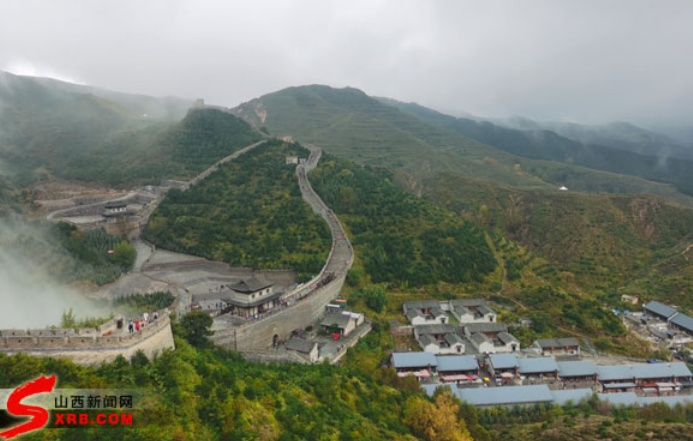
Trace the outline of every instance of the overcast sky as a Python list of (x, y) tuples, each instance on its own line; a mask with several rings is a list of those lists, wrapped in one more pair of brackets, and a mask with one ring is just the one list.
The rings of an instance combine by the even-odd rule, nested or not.
[(306, 0), (267, 1), (83, 0), (0, 0), (0, 68), (17, 73), (52, 76), (128, 92), (205, 98), (208, 102), (230, 106), (288, 86), (316, 83), (359, 88), (370, 94), (416, 102), (451, 113), (469, 112), (485, 116), (525, 115), (532, 118), (597, 122), (613, 120), (681, 124), (693, 122), (693, 1), (583, 0), (508, 1)]

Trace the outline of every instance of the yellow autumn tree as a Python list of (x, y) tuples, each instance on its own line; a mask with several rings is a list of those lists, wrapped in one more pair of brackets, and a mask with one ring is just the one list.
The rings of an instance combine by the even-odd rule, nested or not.
[(414, 434), (428, 441), (472, 441), (471, 437), (464, 422), (458, 418), (459, 405), (448, 390), (437, 394), (433, 403), (419, 397), (413, 397), (407, 400), (405, 407), (405, 422), (412, 430)]

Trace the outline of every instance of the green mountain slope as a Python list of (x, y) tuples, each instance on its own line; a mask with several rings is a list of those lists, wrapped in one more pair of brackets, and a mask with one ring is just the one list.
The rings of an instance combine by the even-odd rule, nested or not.
[(488, 179), (521, 188), (551, 190), (568, 183), (575, 191), (658, 194), (693, 207), (693, 199), (676, 191), (671, 185), (656, 183), (633, 177), (614, 174), (557, 162), (519, 157), (470, 139), (443, 127), (430, 123), (370, 97), (355, 88), (335, 89), (325, 86), (305, 86), (285, 89), (242, 104), (232, 111), (258, 127), (265, 127), (274, 136), (291, 136), (300, 141), (318, 144), (331, 153), (367, 164), (402, 168), (420, 185), (424, 186), (441, 172), (452, 172), (474, 177)]
[(295, 269), (299, 275), (299, 281), (307, 281), (321, 270), (330, 250), (331, 238), (327, 224), (302, 200), (295, 174), (295, 165), (286, 165), (285, 156), (308, 157), (309, 151), (297, 145), (271, 140), (222, 167), (197, 185), (185, 192), (172, 190), (152, 216), (146, 231), (146, 238), (161, 248), (188, 253), (226, 262), (234, 266), (249, 266), (255, 268)]
[(686, 275), (693, 273), (688, 246), (693, 243), (693, 211), (668, 203), (660, 198), (647, 196), (595, 195), (568, 192), (548, 193), (520, 190), (488, 181), (467, 178), (452, 174), (444, 174), (425, 192), (425, 197), (489, 228), (506, 235), (554, 264), (562, 271), (570, 272), (576, 283), (589, 290), (597, 288), (613, 293), (630, 293), (670, 300), (693, 305), (685, 293), (691, 289), (690, 278), (686, 283)]
[[(247, 123), (228, 113), (213, 109), (195, 109), (182, 113), (183, 100), (133, 96), (49, 80), (23, 77), (0, 73), (0, 172), (15, 187), (26, 185), (36, 180), (54, 176), (61, 178), (105, 183), (120, 186), (130, 186), (144, 182), (157, 183), (161, 179), (188, 178), (237, 149), (261, 138)], [(186, 115), (180, 123), (163, 117)], [(144, 111), (150, 111), (161, 117), (144, 116)]]
[[(380, 102), (393, 106), (422, 120), (478, 141), (501, 149), (515, 155), (530, 158), (541, 159), (579, 165), (594, 169), (635, 176), (650, 180), (673, 183), (682, 193), (693, 194), (693, 158), (671, 156), (671, 144), (667, 144), (665, 137), (660, 135), (662, 142), (658, 139), (656, 134), (652, 134), (651, 142), (657, 144), (661, 149), (657, 154), (654, 146), (643, 147), (635, 140), (629, 143), (615, 134), (611, 137), (607, 136), (584, 136), (584, 140), (575, 140), (538, 126), (530, 130), (519, 130), (498, 125), (488, 121), (452, 117), (418, 105), (414, 103), (404, 103), (381, 97)], [(636, 132), (633, 125), (629, 133), (644, 135), (646, 131)], [(599, 144), (597, 142), (617, 144)], [(680, 148), (683, 153), (687, 150)], [(591, 133), (584, 129), (587, 134)]]

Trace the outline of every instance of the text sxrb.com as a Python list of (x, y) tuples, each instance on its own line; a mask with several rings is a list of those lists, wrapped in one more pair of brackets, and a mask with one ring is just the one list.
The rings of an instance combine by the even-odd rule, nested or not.
[(0, 440), (9, 440), (33, 431), (51, 428), (106, 427), (131, 427), (136, 425), (135, 413), (143, 398), (143, 391), (124, 389), (56, 389), (57, 377), (53, 376), (43, 376), (12, 389), (0, 389), (0, 410), (6, 411), (13, 420), (8, 423), (0, 422)]

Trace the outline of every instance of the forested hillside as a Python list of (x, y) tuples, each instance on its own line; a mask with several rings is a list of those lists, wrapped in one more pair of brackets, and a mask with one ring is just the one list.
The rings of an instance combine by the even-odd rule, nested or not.
[(225, 165), (188, 191), (172, 190), (151, 218), (145, 236), (158, 246), (166, 249), (193, 254), (225, 262), (233, 266), (249, 266), (255, 268), (289, 268), (298, 271), (300, 281), (308, 280), (320, 271), (327, 258), (332, 241), (326, 223), (302, 200), (295, 173), (296, 165), (286, 164), (286, 156), (308, 157), (309, 151), (297, 145), (275, 140), (271, 140)]
[[(203, 344), (193, 348), (182, 336), (188, 335), (185, 326), (177, 325), (174, 329), (176, 336), (176, 351), (168, 351), (152, 362), (139, 352), (129, 361), (122, 357), (99, 368), (84, 368), (63, 360), (39, 359), (18, 355), (10, 358), (0, 353), (0, 388), (10, 388), (48, 372), (59, 374), (59, 388), (137, 388), (143, 390), (146, 401), (145, 408), (134, 412), (133, 427), (81, 427), (77, 430), (44, 430), (31, 434), (31, 439), (71, 440), (76, 439), (140, 440), (155, 441), (185, 440), (208, 441), (224, 439), (235, 440), (289, 441), (310, 440), (388, 440), (437, 440), (466, 441), (471, 439), (469, 433), (487, 433), (475, 421), (473, 408), (463, 415), (470, 420), (469, 431), (456, 400), (443, 396), (433, 403), (420, 394), (418, 381), (399, 380), (391, 371), (365, 372), (345, 367), (325, 365), (310, 366), (294, 364), (256, 364), (245, 361), (237, 354)], [(0, 412), (0, 427), (9, 423), (4, 412)], [(430, 437), (431, 430), (444, 434), (446, 438)]]
[(345, 225), (351, 236), (354, 247), (372, 281), (377, 283), (384, 282), (396, 285), (420, 286), (439, 282), (460, 283), (483, 280), (485, 276), (493, 272), (497, 264), (483, 231), (470, 222), (461, 221), (452, 214), (405, 192), (392, 184), (392, 175), (384, 169), (365, 169), (351, 162), (324, 155), (321, 164), (310, 175), (311, 182), (326, 204), (331, 207)]

